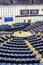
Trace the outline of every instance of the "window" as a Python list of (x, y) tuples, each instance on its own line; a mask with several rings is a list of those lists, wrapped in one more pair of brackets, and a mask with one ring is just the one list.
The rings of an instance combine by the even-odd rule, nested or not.
[(30, 14), (38, 14), (39, 12), (40, 11), (36, 9), (32, 9), (31, 11), (30, 9)]
[(29, 10), (22, 10), (20, 11), (21, 15), (28, 15), (29, 14)]
[(24, 5), (31, 4), (31, 0), (12, 0), (13, 2), (13, 4), (18, 5), (19, 4), (20, 5)]
[(33, 0), (34, 2), (34, 4), (40, 4), (40, 0)]

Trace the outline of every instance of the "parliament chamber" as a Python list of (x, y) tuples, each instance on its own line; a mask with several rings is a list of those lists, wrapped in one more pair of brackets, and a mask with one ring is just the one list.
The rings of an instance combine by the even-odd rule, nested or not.
[(0, 65), (43, 65), (43, 0), (23, 0), (25, 1), (21, 0), (15, 0), (17, 1), (13, 0), (8, 0), (10, 1), (4, 1), (2, 2), (1, 0), (0, 5)]

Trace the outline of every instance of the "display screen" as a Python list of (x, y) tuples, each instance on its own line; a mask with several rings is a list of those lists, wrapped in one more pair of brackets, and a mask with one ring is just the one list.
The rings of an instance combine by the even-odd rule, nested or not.
[(29, 10), (21, 10), (21, 15), (28, 15), (29, 14)]
[(30, 14), (38, 14), (39, 10), (35, 9), (31, 10), (30, 9)]
[(13, 17), (5, 17), (4, 20), (5, 22), (9, 22), (13, 21)]

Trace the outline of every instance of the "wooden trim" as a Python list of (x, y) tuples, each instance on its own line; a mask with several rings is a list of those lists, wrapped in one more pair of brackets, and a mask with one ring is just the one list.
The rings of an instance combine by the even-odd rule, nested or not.
[(43, 15), (18, 15), (14, 17), (29, 17), (32, 16), (30, 17), (34, 16), (32, 17), (37, 16), (43, 16)]

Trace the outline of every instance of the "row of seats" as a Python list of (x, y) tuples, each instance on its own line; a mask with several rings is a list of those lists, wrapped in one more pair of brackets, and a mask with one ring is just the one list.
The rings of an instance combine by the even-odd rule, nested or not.
[(13, 38), (14, 39), (9, 42), (5, 42), (7, 43), (2, 46), (0, 46), (0, 62), (4, 63), (2, 62), (7, 63), (5, 62), (10, 63), (39, 63), (40, 62), (40, 58), (36, 58), (37, 55), (33, 53), (34, 52), (30, 50), (32, 49), (28, 48), (28, 47), (24, 41), (24, 38), (13, 37)]
[[(28, 47), (28, 45), (26, 45), (26, 43), (24, 42), (25, 39), (28, 40), (32, 46), (37, 50), (38, 50), (38, 52), (42, 54), (42, 57), (43, 57), (43, 34), (41, 34), (42, 33), (42, 31), (36, 32), (33, 29), (35, 29), (36, 30), (36, 27), (38, 27), (40, 29), (43, 30), (42, 27), (43, 27), (43, 23), (42, 22), (41, 23), (40, 22), (37, 22), (35, 25), (33, 24), (33, 25), (31, 25), (31, 27), (30, 26), (27, 26), (27, 24), (26, 24), (26, 28), (23, 29), (24, 30), (24, 29), (27, 29), (29, 31), (29, 30), (32, 32), (32, 36), (29, 37), (16, 37), (10, 34), (10, 36), (6, 34), (4, 37), (3, 34), (2, 35), (0, 35), (0, 41), (3, 44), (3, 46), (0, 46), (0, 64), (10, 64), (10, 65), (17, 64), (19, 65), (19, 64), (22, 64), (23, 65), (23, 62), (24, 64), (29, 65), (30, 62), (32, 64), (34, 65), (34, 63), (36, 63), (36, 65), (37, 65), (37, 63), (40, 63), (41, 58), (37, 58), (36, 56), (37, 56), (37, 54), (33, 53), (33, 51), (31, 50), (31, 48)], [(6, 31), (2, 31), (2, 33)], [(7, 28), (7, 26), (4, 27), (4, 28), (6, 27)], [(10, 30), (9, 32), (11, 32)], [(10, 40), (9, 42), (8, 40)], [(5, 41), (7, 42), (5, 43)], [(8, 34), (8, 31), (7, 31)], [(18, 26), (18, 25), (17, 25)], [(33, 25), (34, 25), (34, 26)], [(0, 27), (1, 28), (1, 27)], [(3, 27), (2, 27), (3, 28)], [(9, 29), (9, 28), (8, 29)], [(6, 29), (7, 30), (7, 29)], [(13, 30), (14, 31), (14, 30)], [(4, 44), (3, 44), (4, 43)], [(39, 64), (40, 65), (40, 64)]]
[(28, 40), (31, 44), (34, 48), (35, 46), (35, 49), (39, 51), (42, 55), (43, 57), (43, 39), (41, 35), (38, 37), (39, 36), (35, 37), (32, 37), (28, 38)]
[(28, 30), (33, 31), (37, 33), (38, 32), (43, 32), (43, 21), (38, 21), (40, 22), (37, 22), (31, 25), (26, 27), (26, 28), (23, 29), (23, 31), (30, 31)]
[(14, 23), (12, 26), (8, 25), (1, 25), (0, 27), (0, 31), (14, 31), (21, 30), (30, 25), (30, 23), (25, 23), (19, 24), (19, 22), (17, 26), (17, 24), (15, 24), (16, 26), (14, 28)]
[[(31, 33), (33, 31), (35, 32), (35, 35), (34, 36), (31, 36), (27, 38), (28, 40), (34, 48), (39, 51), (39, 53), (41, 53), (43, 58), (43, 21), (42, 22), (37, 22), (37, 23), (35, 23), (35, 25), (33, 24), (30, 28)], [(34, 26), (33, 25), (34, 25)], [(31, 30), (32, 29), (32, 30)], [(36, 29), (37, 29), (37, 30)], [(37, 32), (36, 32), (37, 31)]]

